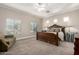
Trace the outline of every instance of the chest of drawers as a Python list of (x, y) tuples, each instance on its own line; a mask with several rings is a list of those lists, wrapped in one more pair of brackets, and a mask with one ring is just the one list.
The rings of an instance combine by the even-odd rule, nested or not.
[(79, 55), (79, 38), (75, 38), (74, 49), (74, 55)]

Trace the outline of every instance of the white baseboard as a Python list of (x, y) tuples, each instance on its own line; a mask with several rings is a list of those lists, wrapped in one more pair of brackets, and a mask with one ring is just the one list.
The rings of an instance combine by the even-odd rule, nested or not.
[(16, 40), (20, 40), (25, 39), (36, 37), (35, 35), (31, 35), (33, 36), (28, 36), (20, 38), (16, 38)]

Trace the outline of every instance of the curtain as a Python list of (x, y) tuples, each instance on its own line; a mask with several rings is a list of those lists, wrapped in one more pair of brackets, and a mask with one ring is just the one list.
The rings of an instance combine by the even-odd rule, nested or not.
[(65, 35), (66, 37), (66, 41), (69, 42), (74, 42), (74, 41), (75, 37), (74, 39), (75, 33), (71, 32), (67, 32)]

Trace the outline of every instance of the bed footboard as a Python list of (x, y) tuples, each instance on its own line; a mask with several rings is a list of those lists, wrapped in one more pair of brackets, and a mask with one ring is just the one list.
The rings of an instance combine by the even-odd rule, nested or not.
[(37, 40), (43, 41), (48, 43), (53, 44), (57, 46), (59, 45), (60, 39), (57, 35), (53, 33), (41, 32), (37, 32)]

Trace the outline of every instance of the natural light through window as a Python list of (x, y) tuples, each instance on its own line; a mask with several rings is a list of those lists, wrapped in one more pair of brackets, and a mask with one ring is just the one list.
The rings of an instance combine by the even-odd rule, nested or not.
[(5, 31), (6, 29), (6, 34), (14, 34), (16, 30), (17, 31), (18, 30), (19, 32), (20, 28), (21, 21), (20, 20), (8, 19), (10, 18), (6, 19), (6, 27)]

